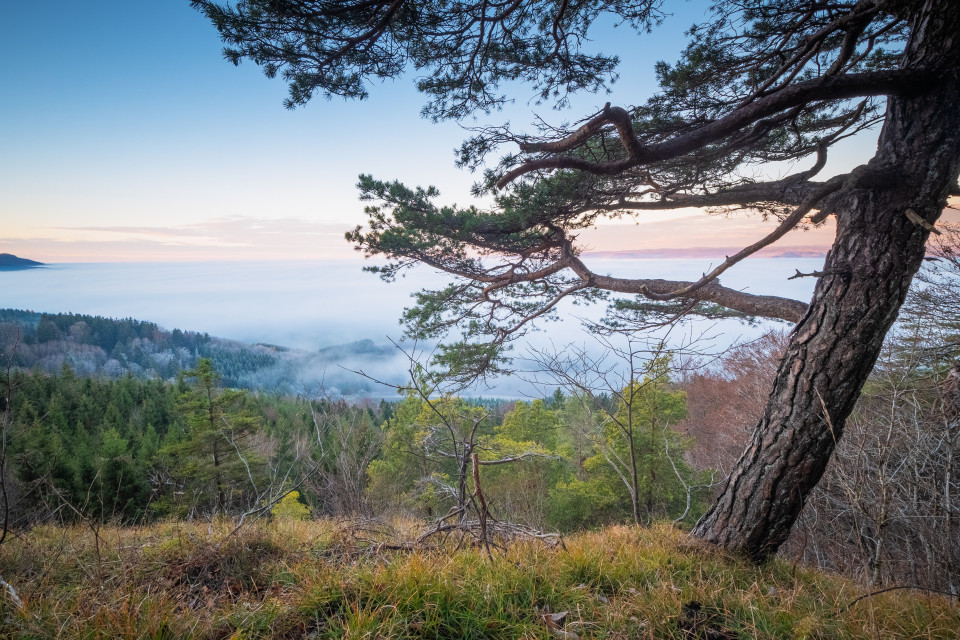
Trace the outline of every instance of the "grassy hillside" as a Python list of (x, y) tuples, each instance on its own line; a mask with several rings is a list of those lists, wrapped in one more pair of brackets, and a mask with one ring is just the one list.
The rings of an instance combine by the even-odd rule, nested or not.
[[(228, 524), (170, 524), (144, 528), (100, 528), (99, 542), (90, 528), (39, 527), (7, 539), (0, 549), (0, 574), (17, 591), (23, 607), (18, 607), (8, 591), (0, 597), (0, 637), (9, 638), (486, 638), (906, 638), (956, 638), (960, 623), (960, 604), (937, 596), (898, 591), (867, 598), (843, 609), (866, 590), (840, 577), (797, 568), (780, 560), (758, 568), (694, 545), (682, 533), (665, 525), (651, 528), (617, 527), (568, 537), (565, 550), (518, 543), (489, 561), (479, 549), (393, 552), (371, 546), (375, 541), (408, 539), (416, 534), (418, 522), (386, 524), (286, 521), (255, 524), (230, 537)], [(568, 613), (562, 628), (549, 629), (542, 616), (545, 610)]]

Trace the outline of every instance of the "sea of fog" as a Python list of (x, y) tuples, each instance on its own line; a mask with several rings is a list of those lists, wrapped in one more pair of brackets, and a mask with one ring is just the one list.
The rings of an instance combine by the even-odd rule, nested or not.
[[(416, 289), (441, 286), (445, 277), (421, 267), (392, 283), (384, 283), (372, 274), (363, 272), (361, 260), (302, 262), (103, 263), (59, 264), (23, 271), (0, 271), (0, 307), (25, 309), (40, 312), (68, 312), (152, 321), (169, 330), (176, 328), (254, 343), (263, 342), (309, 350), (366, 339), (382, 344), (401, 335), (398, 319)], [(808, 301), (814, 284), (813, 278), (787, 279), (797, 270), (809, 272), (822, 267), (822, 258), (755, 258), (736, 266), (721, 278), (724, 285), (758, 294), (771, 294)], [(694, 280), (718, 261), (701, 259), (590, 259), (585, 259), (594, 271), (618, 276)], [(573, 316), (597, 316), (596, 312), (580, 306), (566, 305), (559, 310), (565, 321), (543, 324), (544, 331), (530, 335), (514, 351), (522, 356), (527, 345), (594, 344)], [(708, 332), (720, 346), (760, 335), (767, 327), (728, 321), (721, 323), (698, 323), (683, 336)], [(511, 395), (529, 387), (502, 380), (476, 392), (486, 395)]]

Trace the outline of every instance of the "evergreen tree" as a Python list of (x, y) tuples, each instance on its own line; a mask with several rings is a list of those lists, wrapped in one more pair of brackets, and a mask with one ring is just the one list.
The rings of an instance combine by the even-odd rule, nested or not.
[(220, 377), (209, 358), (201, 358), (194, 369), (182, 373), (180, 377), (181, 392), (177, 400), (177, 408), (184, 419), (184, 432), (180, 441), (165, 447), (162, 452), (171, 459), (174, 476), (182, 482), (184, 494), (191, 498), (191, 508), (208, 508), (214, 512), (223, 514), (237, 505), (247, 491), (252, 490), (255, 496), (257, 480), (262, 479), (264, 462), (255, 450), (260, 427), (260, 420), (241, 407), (247, 391), (223, 389), (220, 384)]

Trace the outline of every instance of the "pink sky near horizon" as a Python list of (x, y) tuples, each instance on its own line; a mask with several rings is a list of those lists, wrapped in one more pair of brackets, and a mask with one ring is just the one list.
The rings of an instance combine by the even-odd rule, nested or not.
[[(161, 226), (85, 226), (31, 229), (22, 237), (0, 237), (0, 251), (49, 263), (94, 262), (174, 262), (347, 259), (360, 256), (344, 239), (343, 233), (353, 227), (347, 224), (308, 221), (298, 218), (262, 219), (245, 216), (232, 216), (179, 225)], [(760, 239), (774, 229), (777, 223), (773, 220), (764, 221), (759, 215), (740, 213), (731, 216), (713, 215), (694, 209), (638, 215), (636, 223), (626, 220), (607, 222), (578, 233), (577, 244), (586, 252), (617, 252), (663, 250), (703, 250), (704, 255), (739, 249)], [(779, 250), (796, 249), (825, 252), (832, 242), (835, 231), (835, 222), (831, 218), (819, 228), (795, 229), (775, 245)], [(960, 223), (960, 211), (952, 208), (946, 210), (941, 222)]]
[[(0, 251), (44, 262), (117, 262), (304, 260), (345, 259), (359, 255), (343, 238), (350, 225), (325, 222), (311, 222), (295, 218), (269, 219), (236, 216), (177, 226), (98, 226), (43, 229), (36, 237), (0, 238)], [(617, 251), (708, 247), (722, 248), (749, 244), (772, 230), (775, 224), (755, 216), (717, 217), (693, 210), (640, 217), (638, 222), (609, 222), (578, 232), (578, 245), (587, 251)], [(818, 230), (793, 232), (781, 242), (786, 245), (829, 246), (834, 228), (828, 223)]]

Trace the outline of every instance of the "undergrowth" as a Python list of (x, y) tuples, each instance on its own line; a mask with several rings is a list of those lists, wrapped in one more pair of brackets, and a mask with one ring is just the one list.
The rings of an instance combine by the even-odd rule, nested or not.
[[(900, 591), (870, 597), (843, 611), (844, 607), (867, 590), (842, 577), (791, 566), (780, 559), (758, 567), (696, 544), (666, 524), (650, 528), (616, 527), (567, 537), (565, 549), (520, 542), (489, 560), (482, 549), (394, 551), (376, 547), (377, 540), (413, 539), (419, 526), (411, 521), (378, 527), (345, 527), (343, 523), (286, 521), (251, 525), (231, 537), (226, 523), (172, 523), (143, 528), (101, 528), (99, 546), (90, 529), (41, 526), (9, 538), (0, 549), (0, 575), (17, 592), (23, 607), (17, 606), (8, 590), (0, 594), (0, 638), (134, 638), (160, 640), (187, 638), (250, 640), (261, 638), (758, 638), (958, 638), (960, 605), (943, 597)], [(569, 612), (554, 629), (544, 623), (545, 612)]]

